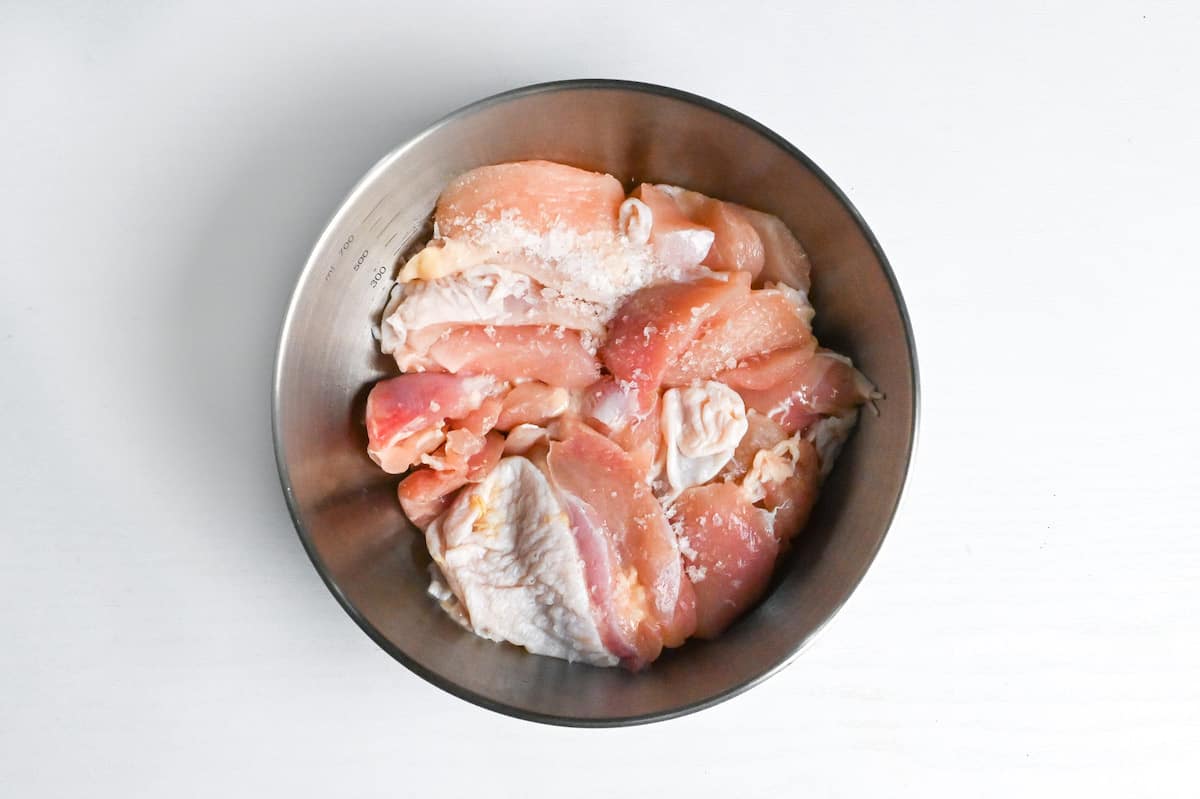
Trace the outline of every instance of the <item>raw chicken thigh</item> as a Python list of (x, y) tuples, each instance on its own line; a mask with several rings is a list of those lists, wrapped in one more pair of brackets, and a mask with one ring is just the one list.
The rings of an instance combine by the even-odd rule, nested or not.
[(433, 563), (430, 593), (455, 620), (485, 638), (571, 661), (639, 670), (690, 637), (716, 637), (761, 598), (780, 554), (800, 531), (862, 405), (882, 397), (847, 358), (820, 347), (811, 331), (810, 264), (802, 246), (778, 218), (674, 186), (642, 183), (629, 196), (614, 177), (542, 160), (481, 167), (452, 180), (436, 204), (434, 238), (401, 268), (381, 325), (381, 349), (394, 357), (401, 374), (374, 385), (367, 402), (368, 453), (387, 473), (402, 474), (397, 496), (409, 520), (423, 530)]
[(530, 652), (605, 666), (616, 665), (619, 659), (603, 643), (597, 621), (593, 616), (588, 585), (568, 513), (544, 474), (525, 457), (502, 458), (482, 481), (461, 491), (448, 509), (425, 529), (429, 552), (477, 635), (526, 647)]

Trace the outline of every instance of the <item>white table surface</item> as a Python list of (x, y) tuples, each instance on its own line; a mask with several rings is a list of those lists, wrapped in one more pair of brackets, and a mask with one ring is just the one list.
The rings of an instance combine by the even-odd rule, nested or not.
[[(1200, 717), (1200, 496), (1196, 399), (1200, 118), (1196, 3), (1007, 3), (990, 14), (973, 2), (814, 4), (808, 12), (746, 1), (650, 4), (362, 3), (39, 3), (0, 5), (0, 223), (4, 237), (0, 322), (0, 796), (609, 796), (634, 789), (656, 796), (1195, 796)], [(346, 190), (380, 156), (441, 114), (497, 90), (560, 77), (623, 77), (674, 85), (737, 107), (793, 140), (844, 186), (888, 251), (910, 306), (921, 360), (924, 403), (920, 447), (905, 502), (879, 559), (842, 614), (794, 666), (743, 696), (692, 717), (635, 729), (592, 731), (543, 727), (482, 711), (419, 680), (374, 646), (348, 619), (317, 578), (292, 531), (278, 487), (268, 432), (269, 371), (284, 304), (309, 247)]]

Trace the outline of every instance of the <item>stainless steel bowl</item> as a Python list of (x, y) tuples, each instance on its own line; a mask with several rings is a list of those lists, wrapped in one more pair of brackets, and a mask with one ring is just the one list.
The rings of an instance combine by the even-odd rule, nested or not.
[[(462, 698), (503, 713), (537, 721), (580, 726), (624, 725), (669, 718), (713, 705), (760, 682), (789, 662), (842, 605), (862, 578), (885, 537), (904, 484), (914, 442), (917, 414), (917, 370), (911, 330), (893, 272), (867, 226), (834, 183), (797, 149), (758, 123), (704, 98), (657, 86), (617, 81), (586, 80), (530, 86), (480, 101), (447, 117), (383, 159), (354, 189), (320, 238), (300, 277), (284, 323), (275, 374), (273, 408), (275, 445), (282, 485), (301, 540), (322, 577), (347, 612), (376, 643), (417, 674)], [(380, 472), (365, 454), (364, 397), (373, 381), (396, 370), (379, 353), (370, 331), (385, 301), (397, 258), (422, 238), (439, 190), (455, 175), (480, 165), (531, 158), (551, 159), (612, 174), (623, 180), (674, 183), (776, 214), (798, 235), (813, 259), (816, 330), (822, 343), (849, 354), (886, 394), (877, 417), (866, 412), (822, 494), (809, 526), (782, 564), (767, 599), (714, 642), (695, 641), (666, 654), (642, 674), (570, 664), (479, 639), (457, 627), (426, 595), (428, 561), (422, 537), (402, 516), (395, 495), (395, 479)]]

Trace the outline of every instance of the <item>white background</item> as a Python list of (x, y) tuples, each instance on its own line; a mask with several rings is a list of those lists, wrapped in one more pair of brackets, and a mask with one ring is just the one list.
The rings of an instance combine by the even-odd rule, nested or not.
[[(1196, 396), (1200, 131), (1200, 12), (1196, 3), (811, 3), (809, 10), (749, 2), (605, 3), (290, 3), (16, 3), (0, 2), (0, 228), (0, 796), (106, 796), (999, 796), (1196, 796), (1196, 775), (1184, 765), (1200, 743), (1200, 493)], [(677, 86), (737, 107), (797, 143), (838, 181), (870, 222), (895, 266), (916, 328), (924, 395), (921, 440), (907, 497), (877, 564), (837, 620), (793, 667), (742, 697), (689, 718), (640, 728), (589, 732), (543, 727), (483, 712), (420, 681), (375, 647), (347, 618), (316, 577), (292, 531), (277, 484), (268, 425), (269, 372), (283, 307), (308, 249), (346, 191), (377, 158), (437, 117), (467, 102), (520, 84), (569, 77), (625, 77)]]

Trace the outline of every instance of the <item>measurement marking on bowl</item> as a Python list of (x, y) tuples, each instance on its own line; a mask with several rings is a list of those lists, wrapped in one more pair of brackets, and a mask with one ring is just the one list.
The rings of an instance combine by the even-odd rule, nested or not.
[(389, 194), (385, 193), (372, 207), (358, 224), (360, 228), (388, 198)]
[[(401, 208), (386, 222), (380, 232), (381, 236), (392, 226), (403, 212), (404, 208)], [(387, 241), (390, 245), (391, 238)]]
[(327, 268), (322, 279), (327, 282), (339, 271), (348, 267), (353, 274), (361, 272), (370, 276), (368, 281), (371, 288), (377, 288), (385, 279), (398, 258), (421, 231), (424, 225), (423, 221), (411, 226), (407, 231), (392, 230), (406, 209), (400, 208), (385, 219), (385, 214), (391, 210), (383, 205), (390, 195), (384, 195), (353, 230), (345, 235), (334, 254), (334, 260)]

